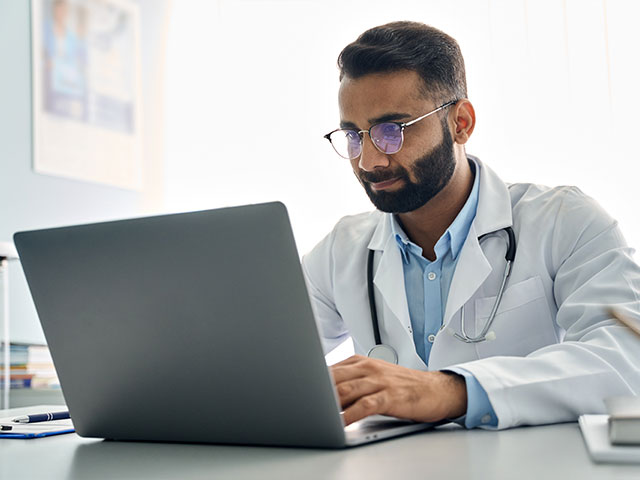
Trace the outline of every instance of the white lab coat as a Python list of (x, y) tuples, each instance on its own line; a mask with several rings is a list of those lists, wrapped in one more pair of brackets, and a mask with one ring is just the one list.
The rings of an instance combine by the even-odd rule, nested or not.
[[(303, 258), (303, 268), (326, 353), (351, 335), (356, 353), (365, 355), (375, 343), (367, 294), (366, 263), (368, 248), (377, 251), (374, 269), (375, 299), (378, 311), (382, 341), (397, 349), (400, 365), (421, 370), (460, 366), (472, 373), (484, 388), (497, 415), (499, 429), (526, 424), (541, 424), (576, 420), (582, 413), (603, 413), (605, 396), (640, 393), (640, 340), (628, 329), (615, 323), (607, 313), (607, 306), (616, 305), (632, 317), (640, 318), (640, 269), (635, 263), (615, 220), (608, 216), (595, 201), (574, 187), (551, 188), (530, 184), (505, 184), (490, 168), (478, 161), (480, 178), (477, 213), (460, 253), (443, 316), (443, 327), (435, 337), (427, 367), (416, 353), (408, 310), (400, 251), (391, 233), (388, 215), (378, 211), (342, 218), (331, 233)], [(502, 232), (478, 242), (478, 236), (512, 225), (518, 244), (512, 273), (492, 328), (496, 339), (470, 345), (453, 338), (451, 331), (460, 332), (461, 306), (465, 306), (465, 328), (470, 336), (481, 330), (495, 301), (505, 267), (506, 235)]]

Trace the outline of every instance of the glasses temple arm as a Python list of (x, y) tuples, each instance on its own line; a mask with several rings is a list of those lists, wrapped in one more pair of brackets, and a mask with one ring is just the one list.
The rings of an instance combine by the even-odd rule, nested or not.
[(444, 104), (432, 111), (407, 123), (403, 123), (402, 126), (405, 127), (409, 126), (431, 115), (436, 113), (441, 110), (451, 105), (455, 104), (458, 100), (453, 100), (449, 102)]

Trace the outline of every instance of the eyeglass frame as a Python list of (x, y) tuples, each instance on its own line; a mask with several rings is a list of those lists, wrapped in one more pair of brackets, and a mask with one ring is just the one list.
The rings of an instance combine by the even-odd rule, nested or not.
[[(332, 131), (322, 137), (325, 138), (329, 141), (336, 153), (342, 158), (353, 160), (361, 156), (363, 152), (364, 136), (365, 131), (371, 139), (371, 129), (382, 124), (394, 124), (400, 127), (401, 142), (399, 148), (395, 152), (391, 153), (384, 152), (372, 139), (372, 143), (377, 150), (384, 154), (391, 155), (398, 153), (402, 148), (404, 144), (404, 130), (405, 128), (414, 124), (458, 102), (458, 100), (452, 100), (421, 116), (408, 122), (402, 122), (386, 121), (377, 123), (370, 126), (369, 129), (359, 130), (351, 128), (339, 128)], [(352, 131), (357, 133), (360, 143), (360, 153), (356, 156), (352, 158), (346, 157), (339, 153), (331, 140), (331, 135), (339, 131)]]

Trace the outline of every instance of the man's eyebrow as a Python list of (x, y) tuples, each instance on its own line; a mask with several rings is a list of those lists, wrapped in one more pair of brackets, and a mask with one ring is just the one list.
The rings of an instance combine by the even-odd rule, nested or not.
[[(378, 123), (395, 121), (407, 119), (412, 117), (412, 115), (407, 113), (389, 113), (378, 117), (372, 118), (368, 120), (370, 126)], [(346, 121), (340, 121), (340, 128), (347, 129), (360, 129), (357, 125), (352, 122)]]
[(340, 128), (345, 129), (351, 129), (358, 130), (358, 127), (352, 122), (345, 121), (341, 121), (340, 124)]
[(390, 113), (374, 118), (368, 120), (371, 125), (378, 123), (407, 119), (412, 117), (412, 115), (407, 113)]

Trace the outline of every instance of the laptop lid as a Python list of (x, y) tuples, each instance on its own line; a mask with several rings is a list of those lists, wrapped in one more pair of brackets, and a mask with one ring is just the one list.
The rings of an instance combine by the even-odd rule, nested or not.
[(134, 440), (338, 447), (345, 445), (345, 435), (333, 386), (325, 362), (286, 209), (281, 202), (16, 233), (14, 239), (77, 432), (82, 436)]

